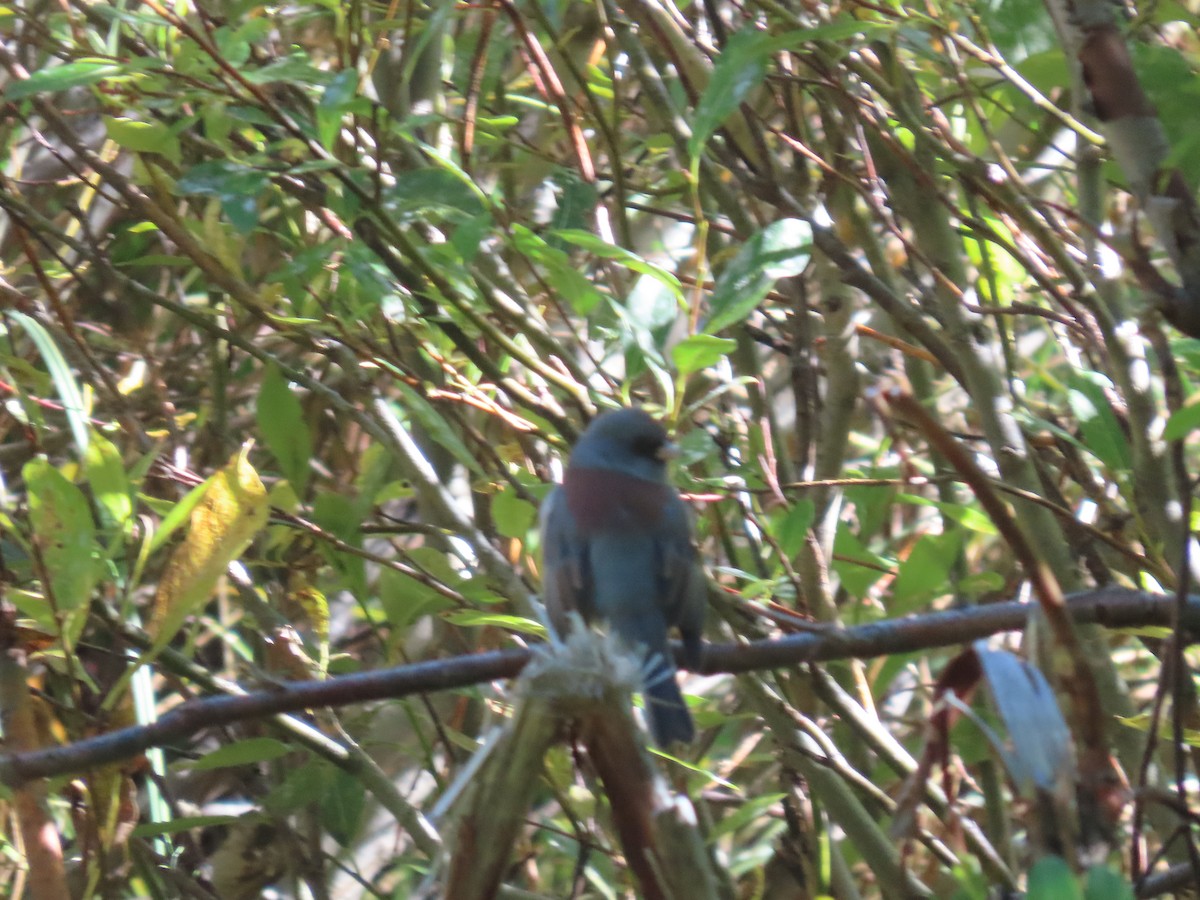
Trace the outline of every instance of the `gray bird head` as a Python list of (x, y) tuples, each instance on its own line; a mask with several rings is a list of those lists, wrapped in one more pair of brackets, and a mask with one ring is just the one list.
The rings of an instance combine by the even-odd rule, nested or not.
[(570, 457), (570, 465), (588, 468), (605, 468), (648, 480), (667, 481), (667, 461), (678, 454), (678, 448), (668, 438), (665, 429), (640, 408), (626, 408), (604, 413), (591, 422), (576, 445)]

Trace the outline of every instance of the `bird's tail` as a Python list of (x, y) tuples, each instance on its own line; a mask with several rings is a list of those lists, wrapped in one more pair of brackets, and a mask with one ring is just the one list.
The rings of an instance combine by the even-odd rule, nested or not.
[(660, 657), (657, 664), (647, 674), (643, 688), (646, 713), (651, 733), (656, 743), (665, 749), (675, 742), (691, 743), (695, 736), (694, 724), (676, 680), (676, 673), (673, 666), (663, 664)]

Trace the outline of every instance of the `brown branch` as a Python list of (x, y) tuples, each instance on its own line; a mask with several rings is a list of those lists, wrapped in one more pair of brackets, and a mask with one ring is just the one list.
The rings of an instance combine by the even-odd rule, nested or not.
[[(187, 701), (152, 724), (127, 728), (65, 746), (29, 752), (0, 755), (0, 781), (14, 788), (36, 778), (73, 772), (119, 760), (186, 737), (202, 729), (316, 707), (337, 706), (455, 688), (516, 677), (531, 657), (529, 650), (506, 650), (432, 661), (314, 681), (286, 682), (273, 688), (237, 696), (226, 696)], [(1024, 629), (1031, 606), (1014, 601), (933, 613), (841, 629), (831, 629), (748, 643), (707, 645), (699, 674), (738, 673), (850, 658), (869, 658), (956, 645), (999, 633)], [(1175, 596), (1152, 594), (1124, 588), (1104, 588), (1072, 595), (1066, 607), (1076, 623), (1118, 628), (1154, 625), (1168, 627), (1174, 622)], [(1180, 626), (1187, 635), (1200, 634), (1200, 595), (1190, 595)]]

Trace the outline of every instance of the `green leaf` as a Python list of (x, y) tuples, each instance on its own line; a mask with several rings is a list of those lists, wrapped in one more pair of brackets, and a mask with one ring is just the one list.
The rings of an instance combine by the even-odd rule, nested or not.
[(550, 224), (551, 230), (583, 229), (594, 213), (599, 194), (597, 187), (593, 184), (583, 180), (573, 169), (559, 168), (550, 179), (558, 189), (557, 194), (558, 204)]
[(319, 796), (319, 805), (321, 812), (321, 825), (343, 846), (348, 846), (354, 838), (362, 819), (365, 806), (365, 788), (359, 779), (353, 773), (337, 768), (326, 789)]
[(359, 78), (357, 70), (349, 67), (337, 73), (325, 88), (316, 110), (316, 122), (318, 141), (328, 150), (332, 147), (340, 129), (342, 119), (348, 105), (355, 99), (358, 90)]
[(1005, 585), (1005, 579), (1000, 573), (992, 571), (970, 573), (961, 579), (954, 587), (957, 592), (972, 600), (977, 600), (984, 595), (1001, 591)]
[(704, 369), (727, 357), (738, 346), (734, 339), (720, 338), (710, 334), (698, 334), (689, 336), (674, 346), (671, 352), (673, 361), (680, 374), (687, 375)]
[(995, 526), (982, 511), (972, 506), (939, 501), (917, 495), (900, 493), (895, 496), (896, 501), (915, 505), (932, 507), (941, 511), (946, 517), (971, 530), (986, 535), (994, 535), (998, 533)]
[(708, 141), (720, 126), (749, 94), (763, 82), (771, 55), (775, 52), (775, 38), (768, 32), (746, 27), (735, 32), (723, 47), (708, 84), (698, 102), (692, 120), (692, 134), (688, 144), (688, 154), (693, 159), (699, 156)]
[(531, 262), (539, 263), (543, 268), (542, 274), (557, 295), (568, 303), (575, 312), (585, 316), (593, 312), (604, 301), (604, 296), (589, 279), (572, 266), (565, 252), (558, 248), (550, 246), (541, 236), (524, 226), (516, 224), (511, 227), (511, 239), (514, 249)]
[[(250, 58), (252, 45), (264, 39), (272, 26), (267, 17), (248, 17), (236, 28), (225, 26), (217, 27), (212, 35), (222, 58), (228, 64), (241, 69)], [(231, 17), (231, 21), (238, 21), (240, 17)]]
[(105, 525), (114, 528), (121, 528), (133, 516), (133, 506), (130, 482), (119, 451), (113, 444), (100, 434), (93, 432), (84, 458), (85, 472)]
[(462, 627), (496, 627), (512, 631), (534, 635), (544, 636), (546, 632), (542, 624), (527, 618), (478, 610), (464, 610), (449, 614), (444, 618), (450, 624)]
[(989, 35), (996, 43), (1004, 59), (1014, 65), (1022, 61), (1031, 54), (1053, 47), (1057, 50), (1054, 27), (1045, 3), (1040, 0), (982, 0), (973, 7), (986, 23)]
[(464, 581), (464, 573), (454, 565), (451, 558), (444, 550), (432, 546), (414, 547), (407, 555), (410, 561), (424, 572), (436, 580), (457, 590)]
[(247, 71), (242, 74), (248, 83), (259, 85), (282, 81), (296, 85), (325, 85), (330, 79), (330, 75), (312, 65), (310, 58), (301, 51), (292, 56), (257, 69)]
[(177, 503), (170, 507), (153, 536), (147, 549), (147, 553), (152, 553), (163, 546), (178, 528), (189, 520), (192, 511), (204, 496), (211, 484), (212, 477), (194, 488)]
[(1036, 861), (1029, 872), (1026, 896), (1027, 900), (1083, 900), (1083, 894), (1077, 881), (1068, 864), (1059, 856), (1047, 855)]
[(357, 545), (361, 538), (360, 532), (363, 514), (363, 510), (354, 499), (344, 494), (327, 491), (321, 491), (315, 497), (311, 514), (314, 521), (321, 527), (347, 543)]
[(991, 878), (989, 874), (984, 872), (981, 864), (977, 856), (959, 856), (959, 861), (951, 870), (954, 878), (957, 882), (957, 886), (954, 892), (949, 896), (949, 900), (987, 900), (990, 896)]
[(384, 208), (403, 221), (419, 219), (422, 213), (432, 211), (447, 215), (455, 221), (480, 215), (487, 208), (477, 186), (461, 171), (449, 166), (436, 167), (428, 167), (401, 173), (396, 176), (394, 184), (384, 195)]
[(403, 408), (410, 418), (421, 426), (428, 434), (430, 439), (440, 447), (448, 451), (463, 465), (470, 471), (478, 475), (483, 474), (478, 461), (442, 416), (422, 395), (402, 381), (397, 381), (396, 386), (397, 390), (404, 395)]
[(177, 165), (181, 159), (180, 145), (177, 135), (163, 122), (144, 122), (124, 117), (107, 117), (104, 121), (108, 136), (117, 144), (131, 151), (157, 153)]
[(75, 443), (78, 454), (82, 457), (86, 452), (89, 439), (89, 427), (82, 395), (69, 366), (51, 335), (39, 322), (24, 313), (13, 311), (7, 314), (14, 320), (19, 322), (37, 347), (45, 363), (60, 397)]
[(1084, 900), (1134, 900), (1133, 887), (1130, 887), (1129, 881), (1118, 872), (1113, 871), (1105, 865), (1093, 865), (1087, 872), (1084, 883)]
[(1169, 441), (1184, 439), (1200, 426), (1200, 402), (1192, 402), (1172, 413), (1166, 424), (1163, 435), (1164, 439)]
[(50, 582), (49, 587), (59, 610), (69, 612), (86, 606), (100, 574), (95, 539), (95, 525), (88, 502), (82, 491), (44, 458), (38, 457), (25, 464), (22, 473), (28, 492), (29, 513), (35, 540), (41, 552)]
[(1111, 388), (1111, 382), (1098, 372), (1074, 372), (1068, 380), (1068, 403), (1079, 424), (1084, 447), (1110, 469), (1116, 472), (1126, 472), (1131, 468), (1132, 462), (1128, 442), (1106, 394), (1106, 388)]
[(648, 262), (637, 255), (625, 249), (609, 243), (589, 232), (575, 229), (562, 229), (552, 232), (553, 236), (602, 258), (614, 260), (630, 270), (653, 278), (671, 291), (677, 298), (682, 296), (682, 289), (679, 281), (674, 275), (662, 268)]
[(232, 824), (241, 821), (245, 821), (246, 817), (235, 815), (199, 815), (195, 816), (183, 816), (159, 823), (151, 822), (140, 824), (132, 831), (132, 836), (136, 838), (148, 838), (187, 831), (194, 829)]
[(245, 739), (224, 745), (193, 762), (187, 764), (192, 771), (209, 770), (254, 764), (274, 760), (294, 751), (288, 744), (275, 739), (266, 737)]
[(928, 601), (951, 590), (949, 572), (961, 545), (961, 532), (956, 529), (939, 534), (925, 535), (918, 539), (907, 557), (900, 564), (888, 604), (889, 614), (901, 615), (914, 611)]
[(223, 211), (233, 225), (242, 233), (247, 233), (258, 224), (258, 199), (269, 183), (269, 176), (265, 173), (227, 160), (214, 160), (198, 164), (190, 169), (178, 180), (176, 186), (180, 193), (187, 195), (213, 196), (219, 199)]
[(123, 73), (122, 67), (109, 61), (96, 59), (85, 59), (49, 68), (34, 71), (29, 78), (12, 82), (4, 89), (3, 96), (11, 102), (39, 93), (56, 93), (76, 87), (95, 83)]
[(522, 540), (526, 538), (537, 516), (537, 511), (533, 504), (517, 495), (517, 491), (510, 486), (506, 486), (493, 499), (491, 508), (493, 519), (500, 534), (505, 537)]
[(265, 371), (256, 409), (258, 425), (266, 445), (279, 463), (281, 470), (298, 495), (303, 495), (308, 481), (310, 463), (313, 451), (311, 434), (304, 417), (302, 405), (276, 366), (270, 364)]
[(756, 308), (779, 279), (799, 274), (809, 263), (811, 243), (811, 228), (804, 220), (785, 218), (773, 223), (750, 238), (718, 278), (710, 303), (710, 315), (703, 331), (713, 334), (742, 321)]
[(841, 580), (842, 585), (851, 597), (861, 598), (865, 596), (872, 585), (891, 570), (894, 562), (871, 552), (849, 528), (839, 528), (835, 534), (833, 567)]
[(765, 821), (771, 808), (785, 799), (788, 794), (780, 793), (768, 793), (749, 798), (730, 814), (722, 818), (720, 822), (714, 825), (707, 838), (714, 841), (725, 835), (732, 834), (741, 828)]
[(452, 601), (427, 583), (395, 569), (385, 568), (380, 572), (377, 589), (380, 604), (389, 623), (400, 635), (406, 634), (405, 629), (420, 617), (438, 613), (450, 608)]
[(775, 522), (773, 531), (782, 553), (789, 558), (794, 558), (803, 548), (811, 525), (815, 517), (815, 507), (812, 500), (805, 498), (796, 502), (780, 517)]
[(495, 227), (495, 220), (489, 211), (479, 215), (471, 217), (459, 223), (455, 229), (450, 239), (450, 243), (457, 252), (464, 266), (468, 266), (476, 259), (484, 239)]

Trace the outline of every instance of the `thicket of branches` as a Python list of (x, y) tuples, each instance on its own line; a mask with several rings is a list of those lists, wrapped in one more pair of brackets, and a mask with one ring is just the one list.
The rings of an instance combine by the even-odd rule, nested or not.
[[(1200, 371), (1200, 219), (1191, 201), (1200, 167), (1193, 115), (1199, 15), (1194, 3), (1158, 3), (1141, 15), (1094, 2), (610, 2), (87, 3), (20, 0), (0, 10), (0, 295), (3, 299), (0, 672), (5, 890), (29, 896), (487, 896), (940, 897), (1153, 895), (1196, 880), (1193, 731), (1198, 713), (1186, 637), (1195, 406), (1185, 402)], [(712, 585), (708, 640), (725, 646), (684, 683), (701, 736), (677, 758), (644, 756), (620, 716), (581, 732), (563, 712), (560, 657), (516, 687), (522, 649), (539, 640), (536, 511), (572, 441), (598, 409), (643, 404), (671, 425), (683, 450), (674, 478), (691, 503)], [(394, 689), (320, 696), (335, 707), (272, 706), (270, 686), (433, 660)], [(192, 698), (260, 690), (252, 718), (170, 712)], [(965, 643), (1020, 624), (982, 607), (1016, 598), (1039, 611), (1008, 643)], [(126, 728), (134, 743), (81, 768), (74, 744)], [(49, 778), (21, 778), (19, 762), (53, 747)], [(914, 615), (899, 644), (890, 623)]]

